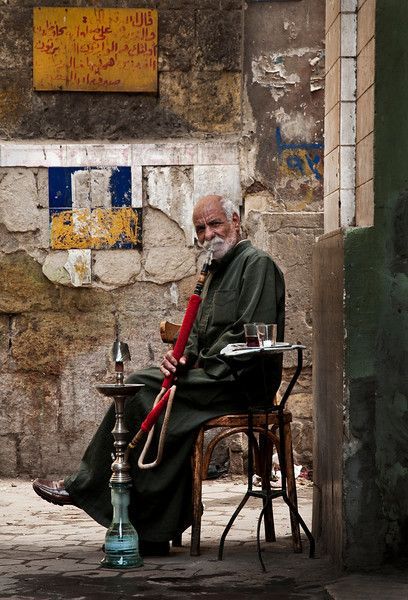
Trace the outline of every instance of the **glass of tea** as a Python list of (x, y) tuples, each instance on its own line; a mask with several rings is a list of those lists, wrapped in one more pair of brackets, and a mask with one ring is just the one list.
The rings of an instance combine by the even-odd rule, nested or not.
[(259, 341), (257, 327), (258, 323), (247, 323), (249, 324), (244, 324), (244, 330), (246, 343), (247, 347), (259, 347)]

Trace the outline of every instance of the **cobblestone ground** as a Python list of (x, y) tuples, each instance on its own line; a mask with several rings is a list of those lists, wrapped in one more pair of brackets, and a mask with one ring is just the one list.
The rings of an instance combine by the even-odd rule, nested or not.
[[(126, 600), (132, 598), (193, 598), (216, 599), (254, 598), (260, 595), (268, 598), (302, 600), (327, 598), (324, 587), (334, 581), (334, 572), (327, 560), (322, 558), (309, 559), (307, 540), (302, 554), (294, 554), (292, 550), (287, 506), (280, 499), (273, 502), (278, 542), (262, 545), (267, 572), (262, 572), (256, 550), (256, 526), (261, 504), (261, 500), (251, 498), (228, 535), (223, 561), (217, 561), (218, 542), (225, 525), (244, 494), (247, 485), (241, 481), (225, 479), (204, 482), (204, 510), (202, 530), (202, 553), (200, 557), (189, 557), (189, 531), (183, 535), (183, 548), (172, 548), (169, 558), (146, 558), (142, 568), (121, 571), (103, 569), (98, 565), (103, 556), (101, 549), (106, 531), (76, 507), (57, 507), (45, 502), (33, 493), (30, 481), (2, 479), (0, 483), (0, 598), (7, 600)], [(311, 521), (311, 486), (299, 486), (299, 510), (308, 525)]]

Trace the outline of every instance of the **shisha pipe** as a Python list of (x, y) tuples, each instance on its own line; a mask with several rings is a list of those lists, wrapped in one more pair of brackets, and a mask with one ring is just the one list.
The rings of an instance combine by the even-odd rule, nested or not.
[[(134, 448), (147, 437), (145, 444), (138, 461), (139, 468), (144, 469), (149, 469), (158, 465), (161, 460), (164, 442), (173, 401), (176, 390), (176, 386), (172, 384), (176, 374), (172, 372), (169, 376), (165, 377), (162, 383), (161, 389), (154, 402), (152, 410), (148, 413), (139, 430), (128, 445), (125, 454), (125, 459), (127, 461), (130, 451)], [(193, 293), (190, 298), (183, 319), (173, 351), (173, 355), (178, 362), (183, 355), (192, 327), (197, 315), (200, 304), (202, 300), (201, 295), (209, 270), (212, 261), (213, 253), (212, 247), (210, 246)], [(158, 445), (157, 458), (152, 462), (148, 464), (143, 462), (152, 440), (155, 425), (159, 417), (166, 407), (166, 410)]]

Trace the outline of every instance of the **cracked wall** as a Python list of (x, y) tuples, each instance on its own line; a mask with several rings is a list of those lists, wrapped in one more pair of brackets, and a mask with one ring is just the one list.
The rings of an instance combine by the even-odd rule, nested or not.
[[(243, 205), (249, 236), (261, 248), (270, 251), (285, 273), (288, 292), (287, 339), (303, 341), (310, 350), (312, 326), (309, 307), (311, 244), (321, 227), (322, 121), (323, 13), (320, 0), (242, 4), (242, 0), (223, 0), (142, 2), (142, 6), (159, 6), (159, 91), (158, 95), (34, 92), (31, 87), (31, 8), (12, 0), (1, 6), (0, 131), (0, 252), (3, 280), (0, 296), (0, 355), (4, 371), (0, 392), (8, 401), (1, 409), (0, 451), (8, 455), (6, 473), (65, 474), (74, 469), (107, 406), (95, 391), (95, 383), (113, 376), (109, 353), (119, 321), (122, 338), (130, 344), (132, 362), (128, 369), (158, 364), (163, 351), (157, 326), (163, 318), (179, 321), (195, 283), (199, 258), (190, 222), (192, 206), (200, 194), (225, 193)], [(87, 202), (91, 211), (96, 200), (107, 209), (107, 174), (118, 166), (131, 169), (132, 208), (141, 209), (142, 245), (127, 249), (98, 249), (94, 247), (51, 249), (49, 231), (49, 168), (84, 169), (77, 182), (79, 209)], [(295, 447), (299, 462), (310, 465), (312, 429), (311, 398), (311, 357), (308, 349), (305, 369), (292, 401)], [(284, 373), (287, 380), (294, 368), (289, 360)]]

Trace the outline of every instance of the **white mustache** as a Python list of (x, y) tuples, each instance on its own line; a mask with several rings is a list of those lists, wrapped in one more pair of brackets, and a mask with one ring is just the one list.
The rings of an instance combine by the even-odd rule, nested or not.
[(208, 250), (209, 249), (215, 250), (217, 246), (223, 245), (224, 241), (221, 237), (215, 236), (212, 240), (208, 241), (204, 241), (202, 245), (204, 249)]

